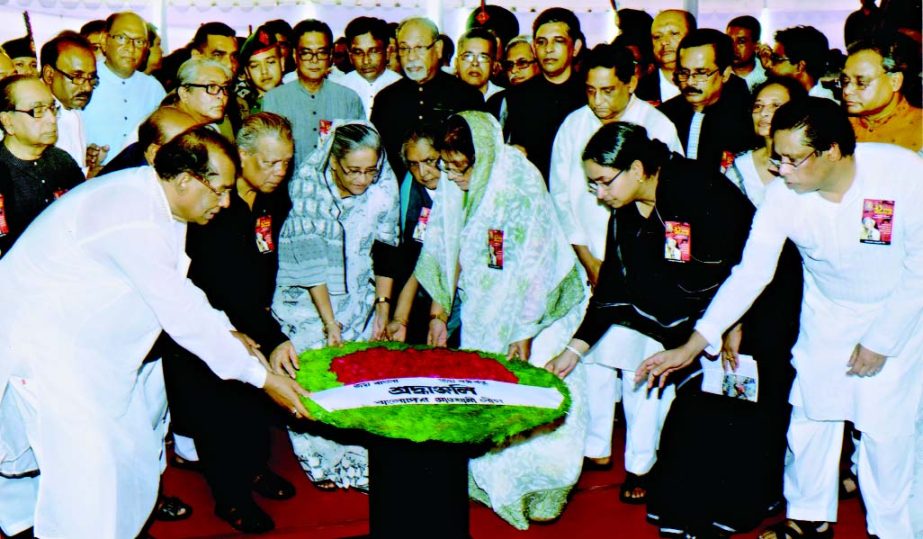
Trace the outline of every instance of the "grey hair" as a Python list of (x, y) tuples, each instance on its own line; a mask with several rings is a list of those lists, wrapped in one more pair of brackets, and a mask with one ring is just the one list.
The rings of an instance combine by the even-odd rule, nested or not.
[(236, 136), (236, 145), (250, 155), (257, 151), (257, 142), (266, 136), (289, 141), (293, 140), (291, 125), (287, 119), (277, 114), (266, 112), (262, 112), (248, 116), (243, 122)]
[(177, 72), (177, 78), (180, 86), (192, 83), (197, 77), (202, 70), (209, 67), (218, 69), (230, 80), (234, 77), (229, 68), (215, 60), (204, 58), (199, 58), (195, 57), (189, 59), (182, 63)]
[(520, 35), (515, 37), (508, 42), (506, 46), (506, 50), (508, 50), (514, 46), (521, 43), (529, 45), (531, 48), (532, 42), (532, 35)]
[(397, 37), (405, 26), (412, 23), (420, 24), (429, 30), (433, 39), (437, 39), (440, 34), (438, 27), (433, 21), (428, 18), (416, 16), (407, 18), (400, 22), (396, 30), (395, 34)]
[(335, 129), (331, 146), (330, 155), (336, 157), (338, 161), (344, 159), (346, 155), (354, 151), (362, 149), (372, 149), (379, 153), (379, 160), (381, 156), (381, 140), (379, 134), (373, 127), (369, 125), (353, 123), (340, 126)]

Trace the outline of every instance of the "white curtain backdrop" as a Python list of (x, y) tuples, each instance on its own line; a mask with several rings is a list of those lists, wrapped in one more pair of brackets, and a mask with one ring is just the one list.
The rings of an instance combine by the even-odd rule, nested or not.
[[(89, 20), (102, 19), (114, 11), (133, 10), (159, 27), (165, 51), (172, 51), (188, 43), (199, 24), (210, 21), (222, 21), (236, 29), (239, 36), (245, 37), (251, 29), (270, 19), (282, 18), (293, 24), (306, 18), (317, 18), (329, 23), (335, 35), (340, 35), (350, 19), (362, 15), (376, 16), (389, 21), (398, 21), (411, 15), (425, 15), (434, 20), (444, 32), (454, 38), (461, 34), (468, 14), (480, 4), (479, 0), (130, 0), (0, 0), (0, 42), (25, 35), (22, 12), (29, 11), (37, 47), (62, 30), (77, 29)], [(645, 10), (653, 15), (665, 8), (683, 8), (696, 12), (700, 27), (713, 27), (723, 30), (728, 20), (737, 15), (750, 14), (759, 18), (763, 24), (763, 42), (771, 43), (775, 30), (799, 24), (813, 25), (826, 34), (832, 47), (843, 49), (843, 23), (847, 15), (860, 6), (858, 1), (832, 0), (618, 0), (618, 6)], [(491, 0), (491, 4), (501, 5), (512, 10), (519, 20), (521, 33), (531, 33), (531, 24), (541, 10), (554, 5), (566, 7), (577, 13), (589, 46), (612, 39), (615, 35), (612, 8), (608, 0)]]

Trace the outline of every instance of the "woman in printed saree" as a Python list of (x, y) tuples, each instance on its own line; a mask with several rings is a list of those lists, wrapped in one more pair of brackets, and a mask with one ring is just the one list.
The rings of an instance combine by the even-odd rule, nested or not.
[[(460, 321), (460, 347), (507, 355), (540, 367), (562, 350), (571, 331), (575, 329), (585, 307), (581, 269), (563, 234), (540, 173), (519, 150), (504, 144), (498, 122), (488, 114), (471, 111), (452, 116), (446, 123), (446, 134), (438, 141), (443, 167), (450, 181), (439, 183), (415, 276), (433, 299), (429, 335), (429, 344), (445, 346), (449, 316)], [(470, 462), (470, 496), (488, 505), (513, 526), (525, 530), (530, 520), (551, 520), (559, 515), (581, 471), (587, 417), (584, 374), (581, 370), (566, 379), (574, 402), (564, 424), (517, 438)]]
[[(398, 242), (398, 185), (385, 157), (377, 131), (366, 122), (354, 121), (334, 126), (328, 136), (295, 174), (289, 187), (292, 209), (281, 230), (279, 244), (279, 269), (272, 309), (283, 329), (298, 351), (349, 342), (384, 338), (393, 279), (380, 275), (384, 263), (382, 253)], [(367, 487), (367, 459), (364, 448), (352, 445), (342, 445), (318, 436), (292, 430), (290, 434), (296, 454), (311, 479), (321, 489)], [(297, 365), (272, 366), (293, 373)], [(321, 427), (309, 425), (314, 433)]]

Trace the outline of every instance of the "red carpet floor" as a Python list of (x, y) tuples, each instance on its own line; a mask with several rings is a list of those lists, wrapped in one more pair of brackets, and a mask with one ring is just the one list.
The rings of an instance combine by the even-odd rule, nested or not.
[[(656, 539), (658, 535), (655, 528), (645, 522), (643, 506), (630, 506), (618, 502), (618, 488), (624, 477), (620, 455), (611, 471), (585, 472), (562, 516), (555, 522), (532, 525), (528, 531), (519, 531), (508, 525), (487, 508), (471, 502), (471, 533), (474, 539), (591, 539)], [(276, 521), (276, 530), (261, 537), (327, 539), (353, 536), (368, 533), (368, 515), (367, 496), (354, 490), (323, 492), (313, 487), (299, 467), (285, 436), (280, 433), (274, 439), (272, 468), (294, 483), (297, 490), (296, 498), (285, 501), (256, 500)], [(165, 476), (165, 493), (180, 497), (194, 507), (193, 515), (187, 520), (167, 523), (157, 522), (150, 532), (156, 539), (207, 538), (242, 536), (213, 514), (213, 502), (204, 480), (195, 472), (169, 468)], [(857, 499), (841, 502), (838, 523), (834, 530), (838, 539), (865, 539), (864, 515)], [(624, 429), (617, 424), (613, 445), (618, 455), (623, 447)], [(756, 537), (755, 533), (735, 536), (748, 539)]]

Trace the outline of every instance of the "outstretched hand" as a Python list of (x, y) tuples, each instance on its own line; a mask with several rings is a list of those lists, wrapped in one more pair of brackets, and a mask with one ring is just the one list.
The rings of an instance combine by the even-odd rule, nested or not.
[(691, 364), (704, 350), (708, 343), (700, 333), (694, 332), (687, 342), (680, 347), (659, 352), (648, 358), (636, 369), (635, 383), (640, 383), (647, 378), (647, 387), (651, 390), (656, 384), (661, 390), (665, 385), (667, 379), (670, 374)]

